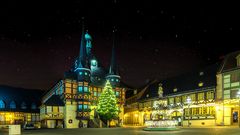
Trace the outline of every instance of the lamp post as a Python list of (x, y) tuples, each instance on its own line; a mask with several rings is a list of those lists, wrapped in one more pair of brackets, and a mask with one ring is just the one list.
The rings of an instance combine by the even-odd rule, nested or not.
[(190, 125), (190, 121), (189, 123), (190, 119), (190, 108), (189, 107), (191, 102), (191, 98), (188, 96), (186, 100), (187, 100), (188, 108), (188, 128)]
[(238, 101), (238, 125), (240, 129), (240, 88), (237, 93)]

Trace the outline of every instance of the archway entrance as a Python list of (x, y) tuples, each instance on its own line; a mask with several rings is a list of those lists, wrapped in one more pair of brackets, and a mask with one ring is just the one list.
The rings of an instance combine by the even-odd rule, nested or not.
[(174, 111), (171, 113), (171, 117), (172, 119), (177, 121), (178, 122), (178, 126), (181, 126), (183, 121), (182, 117), (182, 113), (179, 111)]

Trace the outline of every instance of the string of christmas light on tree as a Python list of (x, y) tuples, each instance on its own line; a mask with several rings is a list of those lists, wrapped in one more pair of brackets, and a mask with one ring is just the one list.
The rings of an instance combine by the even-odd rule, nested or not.
[(100, 117), (104, 119), (105, 120), (109, 121), (110, 120), (115, 119), (117, 118), (119, 113), (119, 109), (117, 105), (117, 100), (115, 95), (112, 89), (112, 87), (108, 79), (107, 81), (104, 88), (102, 93), (101, 94), (99, 98), (99, 102), (97, 108), (97, 112), (99, 113)]

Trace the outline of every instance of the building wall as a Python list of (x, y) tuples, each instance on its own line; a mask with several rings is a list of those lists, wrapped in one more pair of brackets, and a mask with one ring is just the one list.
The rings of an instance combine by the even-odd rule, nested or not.
[(224, 119), (223, 115), (224, 107), (222, 103), (220, 101), (217, 105), (216, 103), (216, 125), (224, 125)]
[(18, 124), (24, 125), (24, 124), (28, 123), (37, 124), (35, 125), (39, 124), (40, 120), (39, 115), (39, 113), (35, 113), (19, 112), (15, 112), (5, 111), (1, 111), (0, 114), (0, 125)]
[(126, 113), (125, 112), (124, 119), (124, 124), (127, 125), (140, 125), (139, 120), (139, 111), (134, 111)]
[[(230, 70), (226, 72), (217, 74), (217, 94), (216, 98), (218, 101), (217, 113), (216, 122), (217, 125), (226, 125), (226, 126), (235, 124), (237, 124), (233, 122), (233, 110), (238, 111), (238, 107), (239, 101), (237, 93), (240, 89), (240, 70), (238, 69), (234, 69), (236, 70)], [(238, 112), (238, 116), (239, 118), (239, 114)]]
[(64, 111), (64, 107), (62, 106), (50, 106), (42, 105), (40, 108), (40, 118), (42, 126), (42, 127), (49, 128), (61, 128), (63, 127)]
[[(216, 111), (216, 105), (214, 101), (214, 90), (215, 89), (212, 88), (201, 91), (198, 91), (189, 93), (175, 94), (166, 98), (160, 99), (145, 100), (145, 101), (137, 103), (133, 103), (126, 106), (130, 106), (127, 108), (131, 108), (134, 110), (128, 109), (126, 108), (127, 112), (125, 114), (125, 120), (124, 124), (136, 125), (145, 125), (145, 121), (160, 120), (174, 119), (178, 121), (180, 123), (177, 125), (182, 125), (181, 123), (183, 120), (186, 121), (190, 115), (190, 120), (194, 121), (191, 125), (195, 126), (199, 125), (199, 122), (204, 122), (204, 125), (215, 125)], [(188, 106), (186, 102), (186, 99), (188, 96), (192, 98), (191, 103), (189, 107), (189, 115), (188, 112)]]
[(65, 128), (79, 128), (79, 121), (80, 120), (76, 119), (77, 113), (76, 114), (77, 108), (77, 104), (76, 102), (72, 102), (72, 103), (68, 101), (67, 101), (64, 108), (64, 115), (65, 113), (64, 117), (64, 121), (65, 125), (64, 123)]
[[(213, 120), (190, 120), (189, 122), (192, 124), (189, 126), (199, 126), (197, 127), (201, 126), (199, 127), (203, 126), (201, 127), (208, 126), (215, 126), (215, 119), (211, 119)], [(183, 126), (188, 126), (188, 121), (189, 120), (184, 120), (183, 122)]]
[(224, 125), (228, 125), (227, 126), (232, 124), (232, 122), (230, 121), (232, 121), (231, 118), (232, 120), (232, 115), (231, 111), (232, 113), (232, 108), (229, 106), (225, 106), (224, 109)]
[(222, 84), (223, 81), (222, 74), (218, 74), (216, 75), (217, 79), (216, 93), (216, 100), (218, 101), (223, 99), (223, 82)]

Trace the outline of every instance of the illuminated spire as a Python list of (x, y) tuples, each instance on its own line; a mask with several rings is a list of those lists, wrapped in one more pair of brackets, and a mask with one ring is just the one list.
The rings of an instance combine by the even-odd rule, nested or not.
[(109, 71), (109, 75), (118, 75), (116, 62), (115, 49), (115, 34), (116, 30), (114, 26), (113, 33), (113, 40), (112, 53), (110, 66)]
[(78, 62), (79, 60), (78, 64), (78, 68), (88, 68), (87, 59), (86, 54), (86, 50), (85, 35), (84, 22), (84, 18), (82, 18), (82, 31), (81, 40), (80, 49), (79, 58)]

